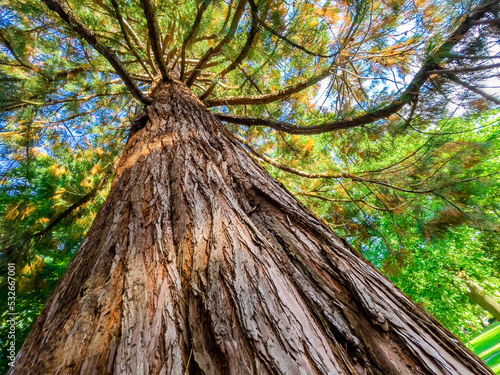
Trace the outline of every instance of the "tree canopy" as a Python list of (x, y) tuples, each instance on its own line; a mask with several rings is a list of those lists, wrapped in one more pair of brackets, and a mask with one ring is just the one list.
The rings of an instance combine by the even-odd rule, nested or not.
[(294, 2), (243, 0), (179, 2), (102, 0), (34, 0), (22, 1), (3, 0), (0, 10), (0, 110), (1, 143), (0, 232), (2, 267), (14, 261), (23, 277), (18, 286), (24, 311), (18, 318), (25, 334), (71, 257), (75, 254), (93, 217), (104, 200), (116, 159), (129, 137), (141, 127), (144, 107), (151, 103), (151, 92), (161, 81), (182, 80), (214, 114), (231, 129), (239, 142), (293, 193), (338, 233), (344, 236), (395, 283), (463, 339), (477, 327), (483, 313), (467, 299), (465, 277), (474, 279), (491, 294), (500, 286), (499, 204), (499, 100), (491, 89), (498, 84), (499, 5), (497, 1), (306, 1)]

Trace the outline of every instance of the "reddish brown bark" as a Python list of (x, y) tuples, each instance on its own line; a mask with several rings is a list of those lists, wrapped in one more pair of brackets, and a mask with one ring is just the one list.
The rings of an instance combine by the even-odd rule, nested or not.
[(42, 313), (19, 355), (17, 365), (8, 374), (183, 374), (308, 374), (492, 374), (485, 365), (434, 319), (412, 302), (347, 244), (336, 236), (263, 169), (255, 163), (220, 123), (184, 85), (175, 82), (162, 84), (154, 93), (154, 103), (147, 108), (149, 120), (144, 128), (132, 136), (122, 156), (109, 197), (99, 213), (84, 243)]

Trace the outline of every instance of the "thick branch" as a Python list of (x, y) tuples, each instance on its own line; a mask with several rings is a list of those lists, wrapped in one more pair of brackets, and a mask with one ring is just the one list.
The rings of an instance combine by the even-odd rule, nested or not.
[(137, 51), (132, 44), (130, 39), (126, 30), (125, 21), (122, 15), (116, 0), (111, 0), (111, 2), (115, 11), (116, 18), (118, 19), (120, 27), (126, 43), (129, 48), (133, 54), (137, 59), (143, 68), (145, 72), (149, 75), (151, 79), (155, 79), (145, 64)]
[(193, 25), (189, 33), (184, 40), (181, 49), (181, 59), (180, 80), (182, 81), (184, 80), (185, 64), (186, 60), (185, 59), (186, 48), (187, 49), (191, 43), (193, 38), (196, 34), (198, 30), (204, 13), (210, 4), (210, 0), (204, 0), (201, 5), (197, 12)]
[[(391, 103), (369, 112), (354, 117), (312, 126), (299, 126), (284, 122), (268, 118), (252, 118), (221, 113), (215, 114), (220, 120), (242, 125), (251, 126), (267, 126), (280, 131), (284, 131), (291, 134), (318, 134), (330, 131), (350, 128), (365, 125), (387, 117), (397, 112), (405, 105), (415, 100), (421, 88), (428, 78), (430, 71), (435, 71), (439, 66), (439, 62), (448, 55), (452, 48), (463, 39), (469, 30), (474, 26), (474, 22), (481, 19), (485, 15), (499, 6), (496, 2), (491, 2), (480, 7), (469, 15), (464, 20), (460, 25), (433, 54), (426, 59), (422, 67), (416, 74), (404, 92), (396, 99)], [(269, 97), (277, 94), (271, 94), (258, 97), (230, 98), (225, 100), (217, 99), (204, 102), (208, 107), (224, 105), (245, 104), (260, 104), (269, 103)]]
[(229, 114), (223, 113), (214, 113), (219, 120), (241, 125), (250, 126), (267, 126), (278, 131), (283, 131), (292, 134), (306, 135), (319, 134), (327, 132), (355, 127), (368, 124), (387, 117), (396, 112), (404, 106), (405, 102), (400, 101), (393, 103), (375, 111), (354, 117), (332, 122), (326, 122), (320, 125), (308, 126), (300, 126), (267, 118), (253, 118)]
[(163, 56), (158, 27), (154, 11), (153, 6), (150, 0), (141, 0), (141, 2), (145, 15), (147, 22), (149, 37), (151, 41), (151, 46), (154, 57), (159, 69), (162, 76), (162, 80), (166, 82), (171, 82), (172, 80), (168, 69), (167, 64)]
[(201, 57), (198, 63), (193, 70), (192, 74), (187, 78), (186, 84), (189, 88), (192, 85), (202, 70), (212, 57), (220, 53), (223, 47), (227, 44), (233, 39), (237, 29), (240, 20), (243, 15), (247, 1), (248, 0), (240, 0), (236, 9), (229, 29), (225, 36), (222, 40), (218, 45), (214, 47), (210, 47), (203, 57)]
[(494, 318), (500, 321), (500, 299), (490, 296), (486, 292), (480, 285), (467, 275), (466, 271), (463, 271), (456, 273), (463, 281), (464, 280), (467, 286), (467, 295), (469, 298), (491, 314)]
[(255, 96), (220, 98), (213, 99), (204, 101), (204, 103), (207, 107), (211, 107), (227, 105), (250, 105), (267, 104), (284, 99), (290, 96), (316, 84), (331, 74), (331, 68), (329, 67), (320, 73), (301, 83), (287, 87), (275, 93)]
[(474, 25), (494, 24), (500, 25), (500, 18), (496, 18), (492, 19), (488, 19), (484, 20), (474, 21)]
[(500, 58), (500, 55), (487, 56), (475, 55), (474, 56), (470, 55), (450, 54), (447, 56), (452, 59), (456, 59), (458, 60), (462, 59), (469, 60), (488, 60), (493, 59)]
[(220, 72), (217, 79), (213, 81), (210, 87), (200, 96), (200, 100), (205, 100), (212, 93), (215, 88), (217, 84), (217, 80), (222, 78), (230, 72), (234, 70), (245, 58), (250, 50), (253, 43), (256, 35), (258, 31), (257, 16), (256, 11), (252, 10), (252, 16), (251, 27), (249, 32), (245, 44), (236, 59), (232, 61), (232, 63)]
[(52, 10), (56, 12), (65, 22), (95, 49), (103, 56), (104, 56), (113, 67), (118, 75), (121, 77), (124, 83), (134, 97), (143, 103), (148, 104), (152, 102), (152, 99), (143, 93), (120, 61), (113, 50), (99, 42), (97, 38), (92, 31), (85, 27), (81, 21), (73, 14), (74, 13), (59, 1), (61, 0), (40, 0), (43, 2)]
[(23, 60), (15, 51), (9, 40), (6, 35), (5, 36), (2, 29), (0, 29), (0, 41), (2, 41), (7, 48), (15, 59), (19, 64), (27, 69), (32, 70), (39, 72), (39, 68)]

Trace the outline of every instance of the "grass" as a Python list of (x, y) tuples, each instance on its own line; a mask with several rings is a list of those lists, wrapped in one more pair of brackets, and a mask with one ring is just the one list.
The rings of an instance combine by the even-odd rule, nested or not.
[(500, 322), (493, 323), (480, 334), (470, 341), (474, 351), (496, 374), (500, 374)]

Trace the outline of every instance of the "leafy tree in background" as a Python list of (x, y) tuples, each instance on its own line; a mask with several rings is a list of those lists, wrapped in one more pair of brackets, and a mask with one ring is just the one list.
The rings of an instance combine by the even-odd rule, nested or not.
[[(494, 266), (496, 245), (485, 251), (484, 246), (496, 243), (497, 187), (494, 125), (455, 120), (452, 111), (463, 106), (482, 111), (500, 102), (479, 85), (495, 73), (494, 53), (498, 32), (498, 4), (485, 1), (465, 5), (448, 2), (351, 2), (301, 3), (210, 2), (184, 4), (104, 1), (63, 3), (55, 0), (7, 3), (2, 9), (2, 60), (0, 104), (3, 124), (2, 261), (17, 263), (20, 289), (40, 291), (33, 297), (40, 305), (74, 253), (114, 173), (111, 190), (81, 248), (44, 309), (10, 373), (226, 373), (287, 373), (336, 371), (346, 373), (489, 373), (488, 369), (439, 324), (366, 263), (345, 241), (339, 239), (251, 159), (250, 154), (260, 161), (326, 222), (336, 228), (415, 298), (432, 302), (432, 294), (412, 290), (416, 283), (404, 283), (410, 271), (424, 288), (454, 281), (456, 290), (466, 293), (460, 280), (498, 285)], [(18, 306), (24, 325), (36, 316), (38, 306)], [(485, 242), (461, 250), (466, 235)], [(463, 313), (446, 322), (452, 327), (463, 327)], [(495, 122), (494, 112), (483, 121)]]
[[(100, 183), (103, 174), (99, 172), (109, 163), (113, 162), (117, 152), (103, 153), (101, 147), (93, 147), (73, 149), (58, 139), (58, 134), (48, 129), (48, 137), (55, 137), (61, 143), (50, 149), (51, 155), (40, 149), (33, 149), (32, 158), (25, 158), (26, 146), (25, 139), (16, 132), (3, 132), (11, 161), (18, 160), (5, 175), (0, 195), (2, 222), (1, 233), (3, 261), (16, 263), (18, 271), (16, 304), (18, 312), (16, 338), (18, 345), (22, 343), (48, 297), (80, 245), (98, 209), (104, 200), (102, 194), (96, 188), (101, 188), (105, 193), (104, 184)], [(7, 297), (6, 278), (2, 278), (1, 300), (2, 324), (4, 333), (7, 326), (8, 301)], [(6, 336), (2, 336), (2, 367), (1, 372), (5, 373), (8, 368)], [(1, 266), (6, 269), (4, 262)]]

